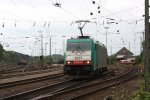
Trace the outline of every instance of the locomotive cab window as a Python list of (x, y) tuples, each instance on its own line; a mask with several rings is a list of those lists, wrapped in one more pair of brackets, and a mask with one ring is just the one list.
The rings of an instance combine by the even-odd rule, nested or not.
[(86, 50), (90, 50), (91, 48), (90, 42), (78, 42), (74, 43), (67, 43), (67, 51), (73, 51), (84, 50), (82, 51)]

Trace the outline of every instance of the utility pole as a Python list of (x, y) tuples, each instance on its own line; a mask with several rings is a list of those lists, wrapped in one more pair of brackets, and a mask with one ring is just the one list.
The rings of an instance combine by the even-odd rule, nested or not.
[(45, 57), (47, 53), (46, 54), (47, 44), (49, 43), (45, 43)]
[(43, 35), (41, 33), (41, 54), (40, 58), (41, 62), (41, 67), (43, 67)]
[(150, 49), (149, 48), (150, 44), (150, 40), (149, 27), (149, 0), (145, 0), (145, 47), (144, 52), (145, 60), (144, 64), (145, 74), (145, 91), (148, 92), (150, 91), (150, 85), (149, 87), (150, 83)]
[(41, 56), (43, 56), (43, 35), (41, 33)]
[(49, 40), (50, 44), (50, 54), (49, 54), (51, 58), (51, 35), (50, 37), (50, 42)]
[(140, 37), (140, 55), (142, 52), (142, 37)]
[(129, 52), (130, 50), (130, 41), (129, 43)]
[(109, 29), (109, 27), (104, 27), (106, 30), (106, 50), (107, 48), (107, 29)]
[(64, 38), (67, 36), (61, 36), (63, 37), (63, 54), (64, 56), (65, 48), (65, 39)]

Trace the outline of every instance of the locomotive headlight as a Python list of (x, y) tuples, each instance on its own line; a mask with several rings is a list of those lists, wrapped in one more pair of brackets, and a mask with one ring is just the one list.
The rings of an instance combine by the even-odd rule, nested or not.
[(85, 62), (88, 64), (90, 64), (90, 61)]
[(87, 61), (87, 65), (88, 64), (91, 62)]
[(78, 55), (80, 55), (80, 52), (77, 52)]
[(67, 61), (67, 64), (71, 64), (71, 62), (69, 61)]

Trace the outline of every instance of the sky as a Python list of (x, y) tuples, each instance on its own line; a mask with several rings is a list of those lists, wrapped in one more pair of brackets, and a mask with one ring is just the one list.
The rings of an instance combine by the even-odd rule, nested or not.
[[(80, 35), (80, 32), (78, 28), (78, 24), (74, 21), (81, 20), (89, 20), (91, 23), (87, 23), (83, 29), (83, 34), (91, 36), (95, 40), (99, 41), (105, 45), (107, 42), (107, 47), (108, 55), (111, 55), (115, 53), (123, 47), (125, 47), (135, 54), (135, 55), (139, 55), (141, 51), (141, 43), (144, 38), (144, 0), (0, 0), (0, 42), (6, 50), (10, 51), (14, 51), (34, 56), (41, 55), (42, 49), (44, 55), (50, 55), (50, 39), (51, 37), (52, 51), (51, 49), (52, 54), (63, 54), (64, 49), (66, 44), (66, 40), (72, 37), (76, 37)], [(55, 5), (59, 3), (59, 6)], [(108, 27), (108, 29), (105, 28)]]

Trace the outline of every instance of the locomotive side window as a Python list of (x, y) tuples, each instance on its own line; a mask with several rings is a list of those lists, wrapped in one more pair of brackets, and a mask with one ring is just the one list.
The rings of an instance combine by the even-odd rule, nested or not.
[(80, 42), (76, 43), (67, 43), (67, 51), (73, 51), (84, 50), (82, 51), (87, 50), (91, 50), (91, 47), (90, 42)]

